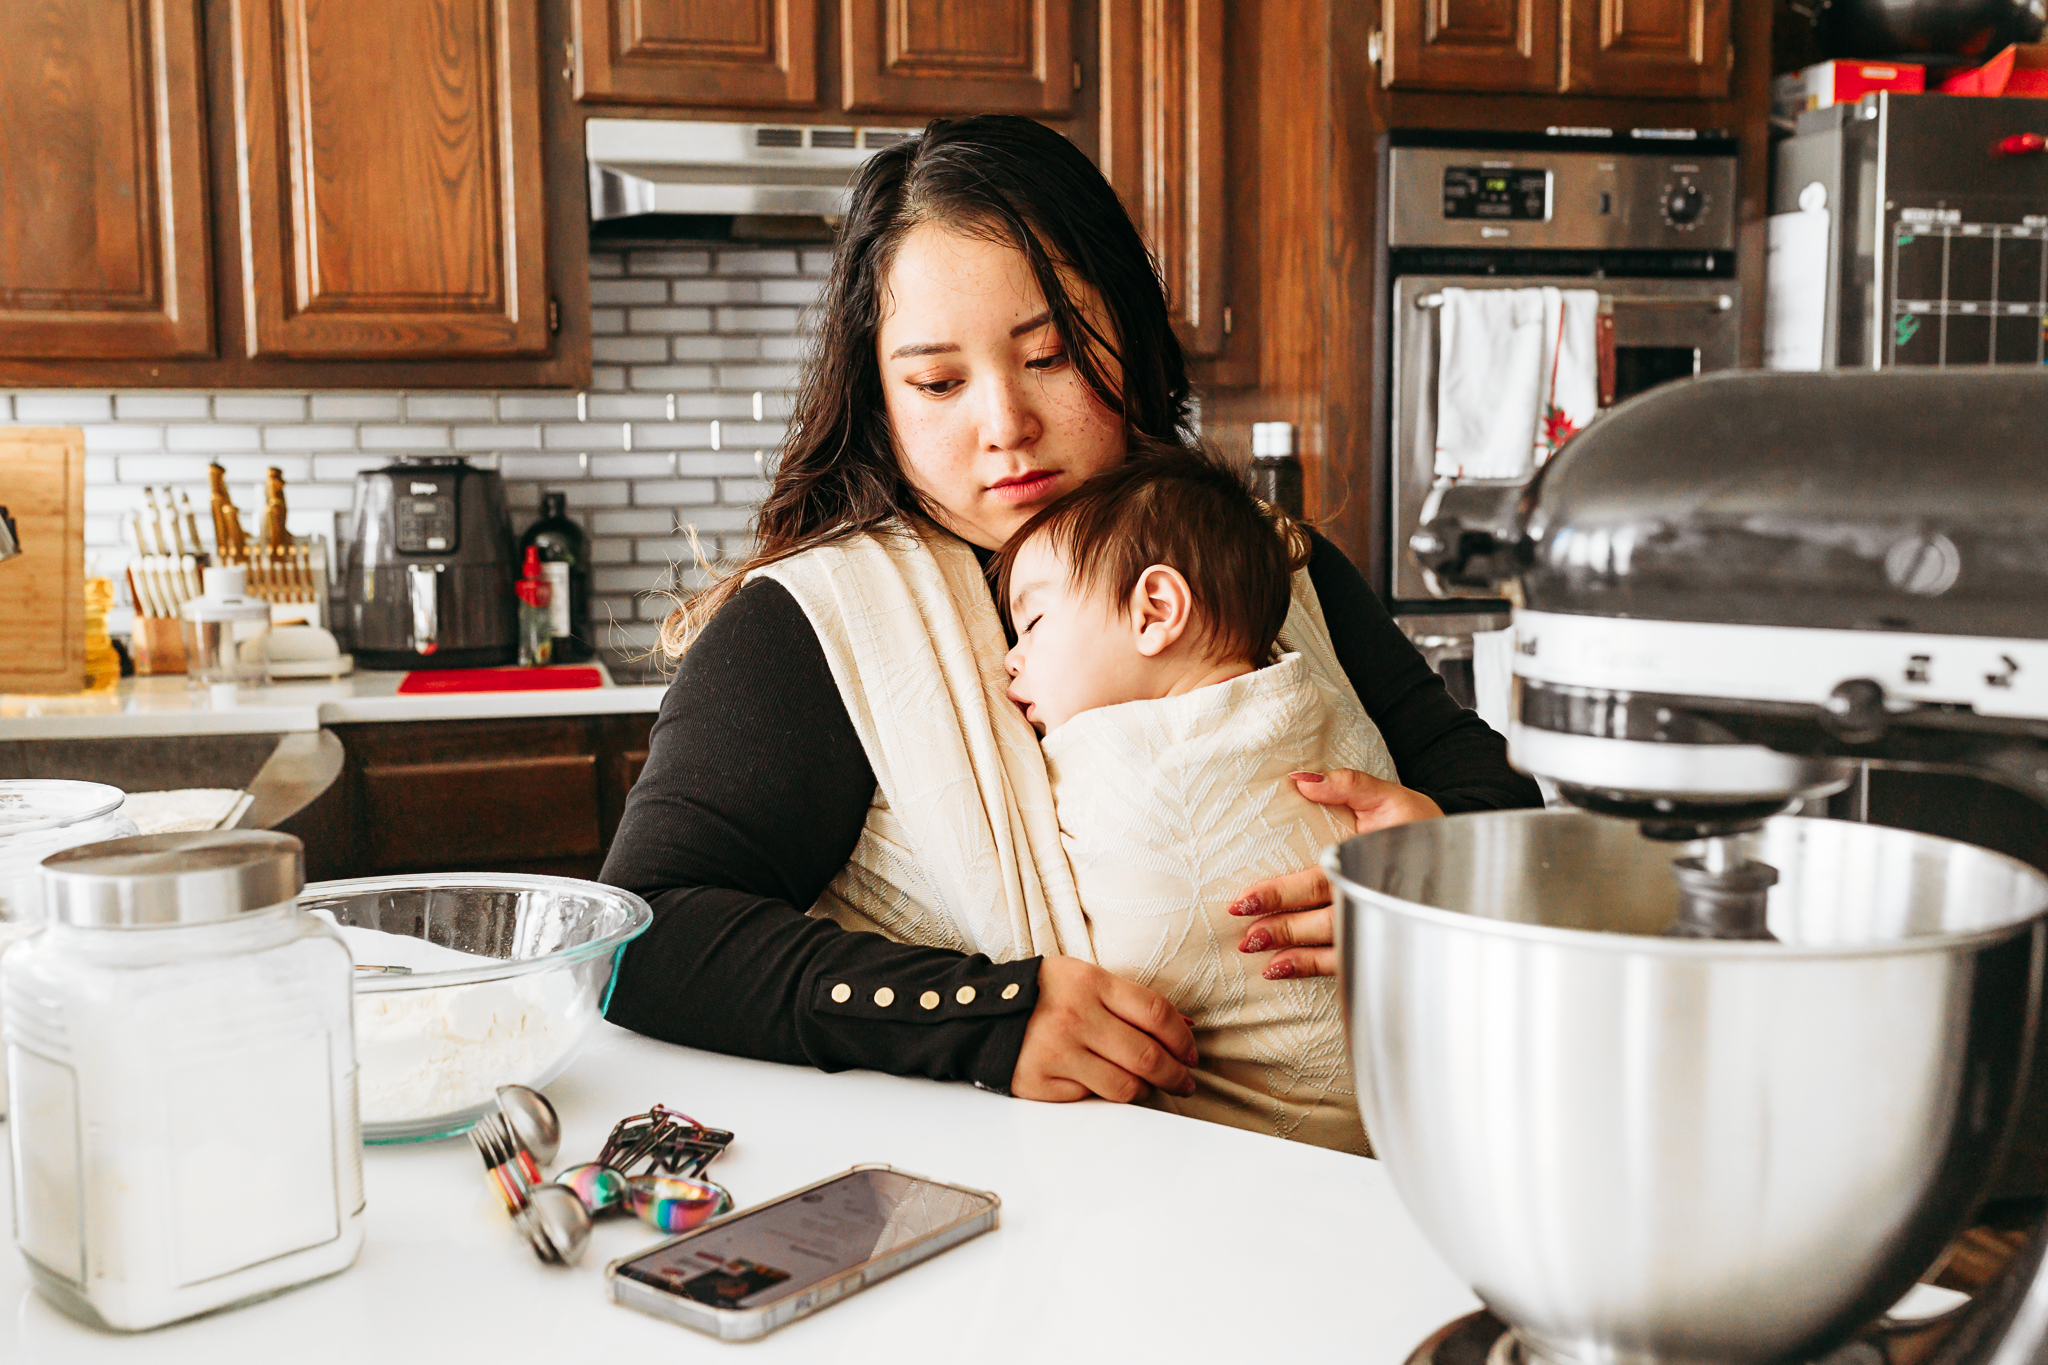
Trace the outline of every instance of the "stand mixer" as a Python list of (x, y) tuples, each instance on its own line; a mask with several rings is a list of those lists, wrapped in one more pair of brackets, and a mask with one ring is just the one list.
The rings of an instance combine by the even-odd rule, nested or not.
[[(2032, 1059), (2048, 944), (2048, 877), (2003, 855), (1927, 835), (1785, 813), (1847, 784), (1859, 762), (1973, 772), (2048, 799), (2048, 374), (2037, 369), (1724, 375), (1657, 389), (1608, 413), (1519, 489), (1444, 489), (1410, 548), (1437, 583), (1494, 588), (1515, 602), (1516, 687), (1509, 753), (1577, 809), (1477, 813), (1366, 834), (1330, 850), (1348, 1033), (1366, 1128), (1412, 1216), (1498, 1319), (1466, 1320), (1425, 1343), (1415, 1361), (1548, 1365), (1700, 1365), (1816, 1361), (1841, 1348), (1882, 1362), (1889, 1309), (1967, 1222), (2010, 1140)], [(2040, 1231), (1935, 1349), (1938, 1365), (2048, 1361), (2048, 1276)]]

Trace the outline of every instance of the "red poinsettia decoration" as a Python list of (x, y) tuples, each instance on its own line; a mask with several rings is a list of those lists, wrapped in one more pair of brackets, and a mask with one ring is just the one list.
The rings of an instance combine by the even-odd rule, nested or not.
[(1580, 430), (1562, 408), (1553, 403), (1546, 406), (1542, 422), (1543, 438), (1550, 455), (1555, 455), (1565, 442)]

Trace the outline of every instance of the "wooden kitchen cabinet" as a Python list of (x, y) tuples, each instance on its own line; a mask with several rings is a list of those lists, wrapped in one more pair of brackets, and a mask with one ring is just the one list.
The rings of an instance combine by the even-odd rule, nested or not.
[(0, 46), (0, 185), (6, 188), (0, 218), (0, 357), (171, 357), (207, 354), (213, 339), (199, 0), (46, 0), (8, 6), (6, 41)]
[(1066, 115), (1073, 104), (1072, 0), (840, 0), (844, 107), (850, 111), (892, 113), (1016, 113), (1043, 117)]
[(681, 104), (738, 108), (808, 107), (817, 102), (819, 17), (824, 0), (575, 0), (573, 23), (576, 97), (593, 102)]
[(1215, 358), (1225, 352), (1228, 275), (1227, 178), (1224, 84), (1225, 0), (1110, 0), (1101, 8), (1100, 164), (1159, 263), (1173, 324), (1191, 359)]
[(0, 51), (0, 186), (0, 387), (359, 388), (581, 387), (589, 382), (587, 222), (581, 131), (565, 70), (567, 7), (536, 0), (21, 0)]
[(425, 872), (496, 871), (595, 878), (623, 814), (625, 797), (645, 762), (653, 715), (633, 715), (356, 724), (332, 727), (346, 751), (343, 772), (321, 821), (320, 876), (333, 877)]
[(442, 355), (542, 355), (549, 347), (537, 0), (242, 0), (231, 7), (237, 89), (235, 139), (241, 169), (242, 271), (250, 283), (248, 355), (364, 359)]
[(1729, 93), (1732, 0), (1385, 0), (1379, 55), (1382, 83), (1396, 89), (1518, 94), (1561, 93), (1620, 97), (1721, 99)]
[(1569, 0), (1570, 52), (1565, 88), (1568, 93), (1595, 95), (1722, 98), (1728, 93), (1732, 65), (1730, 0)]
[(1562, 0), (1385, 0), (1383, 78), (1393, 88), (1518, 93), (1554, 90), (1559, 84)]

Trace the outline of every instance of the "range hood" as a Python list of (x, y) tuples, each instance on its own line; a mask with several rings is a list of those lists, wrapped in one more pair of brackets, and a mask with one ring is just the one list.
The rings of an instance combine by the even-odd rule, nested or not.
[(591, 217), (598, 224), (658, 215), (726, 215), (744, 217), (815, 217), (836, 219), (845, 212), (855, 171), (872, 153), (916, 134), (915, 128), (808, 126), (665, 120), (591, 118), (586, 125)]

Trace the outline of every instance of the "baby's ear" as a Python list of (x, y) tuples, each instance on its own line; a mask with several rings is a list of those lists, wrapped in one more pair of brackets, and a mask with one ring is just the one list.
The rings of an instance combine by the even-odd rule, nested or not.
[(1167, 651), (1187, 633), (1194, 614), (1193, 594), (1186, 579), (1178, 570), (1166, 565), (1153, 564), (1142, 571), (1132, 593), (1129, 613), (1138, 652), (1146, 657), (1156, 657)]

